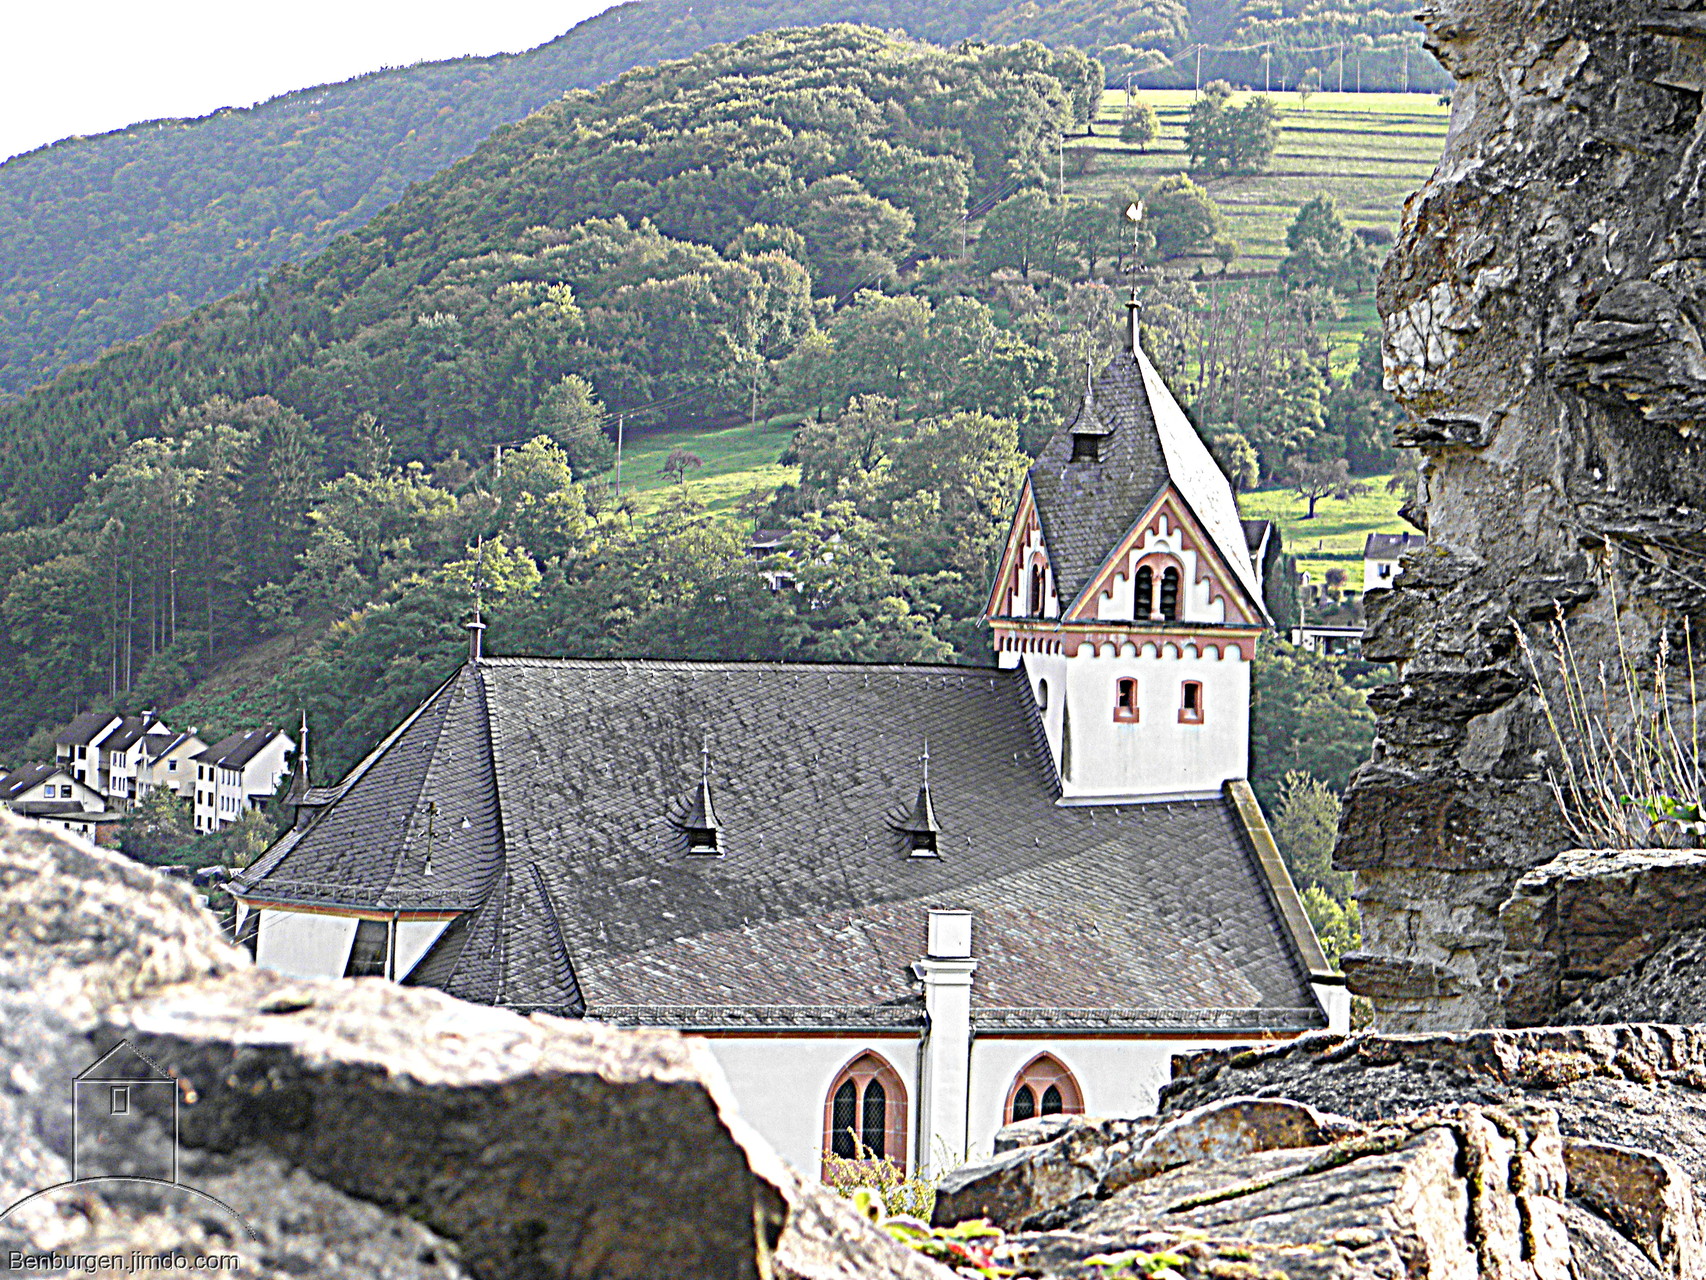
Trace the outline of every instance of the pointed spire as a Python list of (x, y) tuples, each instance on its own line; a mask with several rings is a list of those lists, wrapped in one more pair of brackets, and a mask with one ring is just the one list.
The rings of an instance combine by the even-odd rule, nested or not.
[(309, 747), (309, 732), (304, 708), (301, 714), (298, 744), (295, 755), (293, 780), (287, 796), (287, 804), (299, 804), (309, 787), (308, 755)]
[(698, 854), (716, 854), (718, 850), (719, 821), (714, 806), (709, 778), (709, 762), (710, 754), (708, 733), (701, 738), (701, 778), (687, 811), (679, 824), (688, 833), (690, 852)]
[(476, 570), (472, 585), (475, 591), (474, 618), (467, 626), (469, 637), (469, 662), (478, 664), (483, 658), (483, 633), (486, 628), (482, 615), (484, 576), (484, 554), (483, 537), (477, 541), (477, 557)]
[(935, 813), (930, 785), (928, 742), (926, 738), (920, 759), (921, 782), (913, 808), (898, 829), (907, 836), (912, 856), (936, 856), (938, 839), (941, 829)]

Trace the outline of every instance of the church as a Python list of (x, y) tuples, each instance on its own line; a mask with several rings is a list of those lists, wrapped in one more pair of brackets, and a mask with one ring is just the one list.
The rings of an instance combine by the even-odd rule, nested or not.
[(339, 783), (300, 795), (296, 826), (233, 883), (240, 939), (263, 965), (299, 975), (375, 975), (491, 1005), (706, 1036), (746, 1119), (798, 1168), (815, 1174), (826, 1154), (882, 1156), (909, 1171), (943, 1169), (988, 1148), (1000, 1125), (1041, 1113), (1147, 1113), (1177, 1054), (1346, 1027), (1349, 997), (1323, 956), (1247, 782), (1252, 657), (1269, 621), (1231, 489), (1137, 343), (1134, 308), (1120, 355), (1091, 386), (1080, 414), (1048, 444), (1024, 481), (987, 607), (996, 667), (583, 660), (485, 655), (476, 621), (466, 662)]

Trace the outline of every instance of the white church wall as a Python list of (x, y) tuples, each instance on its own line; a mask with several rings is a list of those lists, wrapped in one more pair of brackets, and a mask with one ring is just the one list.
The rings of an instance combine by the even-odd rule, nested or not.
[(404, 980), (448, 926), (450, 920), (398, 920), (396, 927), (393, 962), (395, 975), (399, 981)]
[[(1064, 788), (1066, 798), (1179, 797), (1216, 795), (1225, 780), (1247, 776), (1251, 669), (1234, 643), (1144, 640), (1141, 652), (1134, 641), (1081, 647), (1076, 657), (1063, 660), (1065, 698), (1070, 699), (1072, 768)], [(1137, 679), (1139, 718), (1135, 723), (1114, 720), (1118, 680)], [(1180, 721), (1185, 682), (1201, 684), (1201, 722)]]
[(842, 1069), (864, 1052), (871, 1051), (890, 1063), (907, 1089), (908, 1171), (915, 1169), (915, 1126), (918, 1112), (919, 1040), (913, 1035), (890, 1037), (707, 1037), (707, 1041), (730, 1086), (742, 1118), (759, 1132), (781, 1156), (806, 1176), (816, 1178), (820, 1172), (825, 1110), (831, 1086)]
[(359, 921), (353, 917), (286, 911), (264, 908), (261, 912), (257, 934), (256, 960), (259, 965), (295, 976), (341, 977), (345, 971)]

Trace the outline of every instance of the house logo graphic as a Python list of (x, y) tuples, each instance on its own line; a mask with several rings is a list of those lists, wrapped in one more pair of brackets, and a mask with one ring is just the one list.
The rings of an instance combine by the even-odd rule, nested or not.
[(183, 1182), (180, 1177), (180, 1110), (186, 1093), (182, 1082), (123, 1039), (71, 1079), (71, 1179), (38, 1189), (0, 1210), (0, 1223), (22, 1205), (68, 1188), (87, 1188), (94, 1184), (115, 1183), (158, 1188), (164, 1196), (189, 1196), (216, 1205), (238, 1222), (251, 1240), (260, 1240), (257, 1231), (237, 1210), (219, 1198)]
[(72, 1090), (73, 1183), (114, 1176), (135, 1177), (176, 1184), (178, 1180), (178, 1110), (180, 1095), (178, 1083), (125, 1039), (74, 1078)]

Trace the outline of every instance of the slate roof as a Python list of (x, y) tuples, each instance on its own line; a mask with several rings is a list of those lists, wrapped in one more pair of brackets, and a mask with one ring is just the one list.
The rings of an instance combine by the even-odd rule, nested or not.
[(222, 739), (194, 757), (196, 762), (236, 771), (242, 769), (283, 732), (277, 729), (252, 729), (239, 732)]
[(124, 716), (118, 727), (100, 743), (104, 750), (116, 752), (126, 750), (139, 741), (153, 728), (159, 723), (154, 716), (146, 715)]
[(1427, 541), (1425, 535), (1408, 533), (1389, 534), (1371, 533), (1366, 537), (1364, 559), (1395, 559), (1405, 552), (1425, 548)]
[(55, 737), (56, 745), (74, 746), (88, 745), (93, 738), (117, 718), (112, 712), (96, 712), (92, 711), (79, 714), (63, 729)]
[[(1051, 438), (1028, 473), (1064, 610), (1077, 601), (1103, 563), (1169, 481), (1177, 489), (1261, 613), (1261, 593), (1237, 507), (1226, 479), (1142, 350), (1116, 355), (1093, 385), (1074, 421)], [(1074, 434), (1101, 435), (1099, 460), (1072, 462)]]
[(32, 763), (20, 767), (0, 780), (0, 801), (10, 801), (59, 774), (65, 773), (67, 781), (72, 780), (61, 765), (50, 763)]
[[(462, 912), (407, 980), (487, 1003), (673, 1026), (919, 1026), (923, 1005), (909, 963), (923, 955), (927, 910), (944, 906), (974, 911), (975, 1016), (1001, 1026), (1323, 1026), (1305, 971), (1231, 805), (1221, 802), (1064, 807), (1023, 675), (983, 668), (488, 659), (465, 666), (347, 778), (327, 805), (232, 884), (249, 901)], [(921, 747), (927, 736), (940, 858), (911, 858), (903, 821), (919, 792)], [(685, 823), (701, 778), (703, 743), (718, 820), (719, 856), (689, 855)], [(432, 875), (424, 873), (427, 813), (437, 813)]]

